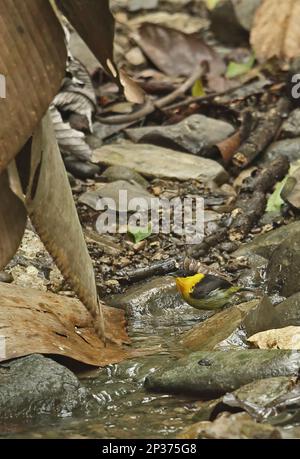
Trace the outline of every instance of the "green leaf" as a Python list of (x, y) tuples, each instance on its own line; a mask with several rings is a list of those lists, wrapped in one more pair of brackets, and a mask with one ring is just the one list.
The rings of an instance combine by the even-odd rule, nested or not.
[(205, 96), (205, 91), (203, 87), (203, 85), (201, 79), (197, 79), (194, 84), (192, 88), (192, 96), (195, 97), (200, 97)]
[(216, 6), (218, 4), (219, 0), (204, 0), (206, 1), (206, 5), (209, 10), (213, 10)]
[(128, 227), (128, 233), (133, 239), (135, 243), (137, 243), (145, 239), (151, 235), (152, 233), (152, 227), (150, 222), (147, 227)]
[(282, 181), (277, 183), (275, 187), (274, 191), (269, 198), (267, 203), (266, 212), (278, 212), (281, 210), (281, 206), (284, 204), (284, 200), (281, 197), (281, 193), (287, 180), (288, 176), (288, 174)]
[(227, 69), (226, 74), (226, 78), (230, 79), (235, 78), (244, 74), (248, 72), (253, 67), (255, 60), (255, 56), (251, 55), (248, 60), (244, 63), (239, 63), (232, 61), (229, 63)]

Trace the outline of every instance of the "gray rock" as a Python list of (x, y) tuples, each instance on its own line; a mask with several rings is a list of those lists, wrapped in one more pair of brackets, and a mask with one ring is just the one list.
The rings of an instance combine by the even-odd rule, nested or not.
[(149, 185), (148, 181), (138, 173), (135, 171), (124, 166), (110, 166), (112, 167), (108, 167), (102, 174), (101, 177), (104, 177), (108, 182), (112, 182), (118, 180), (125, 180), (131, 183), (137, 183), (141, 186), (145, 188), (147, 188)]
[[(124, 180), (117, 180), (119, 181), (112, 182), (106, 185), (93, 191), (88, 191), (79, 197), (79, 202), (87, 205), (95, 210), (104, 210), (104, 203), (106, 198), (114, 200), (116, 207), (117, 212), (120, 207), (120, 192), (127, 192), (127, 211), (130, 200), (138, 198), (138, 199), (142, 199), (140, 207), (143, 209), (148, 210), (150, 207), (152, 195), (139, 185), (137, 184), (134, 185)], [(111, 208), (109, 202), (108, 203), (108, 207)]]
[(294, 326), (300, 326), (300, 293), (296, 293), (279, 304), (275, 307), (279, 322), (281, 327)]
[(300, 109), (298, 108), (291, 112), (289, 116), (284, 122), (282, 125), (281, 130), (281, 135), (291, 138), (300, 137)]
[(259, 379), (282, 376), (297, 376), (300, 363), (300, 352), (296, 351), (276, 350), (266, 350), (254, 349), (252, 350), (203, 351), (193, 353), (167, 368), (163, 368), (155, 373), (148, 375), (145, 381), (145, 386), (148, 390), (171, 393), (181, 393), (194, 394), (201, 397), (214, 397), (234, 390), (244, 385)]
[(67, 158), (64, 158), (64, 163), (67, 171), (71, 173), (73, 175), (78, 178), (83, 179), (93, 178), (95, 175), (100, 173), (100, 169), (98, 165), (91, 163), (87, 161), (87, 162), (80, 161), (74, 158), (69, 157), (65, 157)]
[(82, 388), (76, 376), (68, 369), (49, 358), (46, 358), (41, 355), (35, 354), (2, 364), (0, 370), (0, 415), (2, 419), (25, 417), (32, 417), (41, 414), (64, 415), (72, 412), (75, 408), (80, 407), (86, 395), (86, 390)]
[(274, 250), (285, 240), (289, 240), (295, 236), (295, 238), (300, 237), (300, 222), (297, 221), (290, 224), (271, 231), (267, 233), (255, 237), (253, 241), (249, 243), (243, 244), (238, 250), (234, 252), (234, 256), (237, 257), (249, 255), (256, 254), (268, 259), (270, 258)]
[(125, 165), (147, 177), (170, 178), (181, 180), (197, 179), (206, 182), (214, 181), (219, 184), (225, 183), (228, 179), (228, 174), (222, 166), (215, 161), (209, 159), (198, 157), (173, 150), (156, 146), (145, 144), (124, 143), (104, 146), (93, 151), (93, 161), (107, 166), (114, 165)]
[(185, 303), (177, 291), (174, 278), (170, 276), (164, 276), (162, 277), (156, 278), (142, 284), (128, 288), (126, 292), (121, 294), (113, 295), (107, 298), (106, 302), (111, 306), (124, 309), (131, 315), (136, 315), (148, 313), (152, 313), (156, 311), (161, 311), (170, 308), (175, 308)]
[(256, 11), (262, 2), (262, 0), (231, 0), (233, 4), (236, 16), (241, 26), (248, 31), (252, 30), (251, 29)]
[(286, 235), (286, 239), (272, 252), (267, 268), (267, 284), (269, 292), (276, 292), (285, 297), (289, 297), (300, 290), (299, 276), (300, 268), (300, 237), (299, 232), (290, 236)]
[(260, 164), (267, 164), (269, 163), (278, 157), (282, 155), (287, 156), (291, 162), (297, 161), (300, 157), (300, 137), (295, 137), (297, 138), (280, 140), (271, 144), (265, 152), (260, 158), (259, 161)]
[(135, 142), (148, 143), (192, 153), (197, 154), (204, 148), (215, 144), (227, 138), (234, 132), (234, 128), (228, 123), (198, 114), (195, 114), (188, 117), (179, 123), (166, 126), (157, 126), (138, 128), (132, 128), (125, 131), (128, 137)]
[(259, 332), (267, 330), (282, 327), (276, 310), (267, 296), (264, 296), (258, 304), (252, 309), (249, 312), (243, 320), (242, 325), (246, 333), (247, 337), (249, 337)]
[(93, 125), (93, 133), (86, 136), (86, 141), (91, 148), (92, 149), (98, 148), (102, 146), (105, 140), (117, 134), (130, 125), (130, 123), (122, 124), (117, 124), (113, 125), (103, 124), (99, 122), (95, 122)]
[(299, 385), (294, 386), (294, 382), (290, 376), (282, 376), (280, 377), (268, 378), (256, 381), (246, 385), (229, 394), (225, 395), (222, 400), (224, 404), (234, 408), (240, 408), (248, 412), (253, 417), (260, 422), (266, 420), (271, 416), (278, 413), (276, 408), (279, 408), (279, 413), (283, 408), (283, 400), (285, 406), (291, 405), (291, 408), (294, 409), (296, 400), (299, 404)]

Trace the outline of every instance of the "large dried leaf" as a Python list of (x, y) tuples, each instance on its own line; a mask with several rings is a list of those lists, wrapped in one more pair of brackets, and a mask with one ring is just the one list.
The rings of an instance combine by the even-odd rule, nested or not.
[(58, 91), (64, 75), (66, 56), (63, 33), (60, 25), (48, 1), (42, 0), (19, 1), (15, 0), (0, 1), (0, 73), (6, 76), (6, 99), (1, 99), (0, 108), (0, 172), (4, 169), (10, 161), (20, 150), (30, 136), (47, 109), (50, 103)]
[(5, 170), (0, 176), (0, 256), (0, 270), (7, 264), (17, 251), (23, 236), (26, 227), (27, 213), (25, 207), (21, 200), (10, 190), (8, 175)]
[(104, 69), (115, 79), (118, 77), (116, 68), (113, 62), (114, 21), (114, 19), (109, 8), (109, 0), (89, 0), (88, 2), (85, 0), (57, 0), (58, 6), (100, 62)]
[(273, 57), (277, 57), (281, 59), (298, 57), (300, 54), (300, 30), (299, 26), (300, 6), (299, 0), (285, 0), (284, 2), (280, 0), (264, 0), (263, 4), (259, 7), (256, 13), (253, 26), (251, 33), (251, 43), (254, 49), (257, 58), (262, 61)]
[(26, 205), (32, 221), (41, 239), (52, 256), (63, 275), (70, 283), (78, 296), (92, 315), (98, 319), (95, 325), (100, 334), (100, 328), (104, 329), (101, 314), (101, 303), (98, 307), (96, 286), (92, 262), (89, 256), (66, 173), (56, 140), (54, 131), (49, 114), (47, 114), (34, 134), (32, 142), (31, 159), (31, 169), (29, 185), (26, 196)]
[(143, 351), (121, 347), (121, 343), (129, 343), (130, 341), (125, 331), (125, 325), (124, 312), (118, 309), (105, 306), (104, 311), (105, 319), (110, 325), (110, 339), (118, 344), (107, 343), (106, 348), (95, 333), (90, 315), (79, 301), (58, 295), (1, 283), (0, 288), (1, 303), (0, 314), (0, 333), (5, 339), (5, 357), (1, 354), (0, 361), (35, 353), (50, 354), (56, 354), (68, 357), (84, 363), (99, 366), (115, 363), (127, 358), (137, 355)]
[(168, 75), (173, 76), (181, 75), (188, 76), (192, 73), (196, 66), (205, 62), (208, 62), (211, 74), (219, 75), (226, 69), (221, 59), (212, 48), (207, 45), (197, 34), (186, 34), (177, 30), (150, 23), (145, 23), (140, 27), (137, 41), (139, 45), (151, 61), (161, 70)]

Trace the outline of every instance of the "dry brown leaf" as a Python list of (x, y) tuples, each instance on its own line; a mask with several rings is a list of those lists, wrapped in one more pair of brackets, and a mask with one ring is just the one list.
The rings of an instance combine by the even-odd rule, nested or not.
[(132, 103), (140, 104), (144, 103), (145, 98), (145, 94), (142, 88), (134, 81), (127, 75), (125, 71), (121, 69), (120, 72), (120, 80), (122, 85), (124, 89), (124, 94), (127, 100)]
[(275, 57), (281, 59), (288, 59), (296, 57), (300, 55), (300, 30), (299, 26), (300, 8), (300, 4), (299, 0), (284, 0), (264, 0), (263, 4), (259, 7), (256, 13), (251, 33), (251, 42), (257, 58), (262, 61)]
[(62, 355), (90, 365), (101, 366), (121, 361), (151, 351), (131, 349), (121, 344), (131, 342), (125, 330), (125, 323), (124, 312), (118, 309), (105, 306), (104, 311), (106, 322), (110, 324), (109, 337), (115, 344), (107, 343), (106, 348), (95, 333), (90, 315), (79, 300), (69, 298), (51, 293), (42, 292), (34, 289), (27, 289), (11, 284), (0, 283), (1, 306), (0, 311), (0, 334), (5, 337), (5, 356), (0, 356), (1, 361), (36, 353)]
[(5, 170), (0, 176), (0, 236), (0, 270), (5, 267), (16, 252), (22, 239), (25, 230), (27, 218), (27, 213), (24, 205), (20, 199), (12, 192), (9, 183), (8, 174)]
[(64, 276), (70, 283), (76, 293), (93, 317), (97, 319), (95, 326), (99, 333), (103, 336), (103, 325), (101, 303), (98, 307), (96, 286), (92, 262), (87, 249), (66, 173), (56, 140), (49, 113), (43, 119), (33, 136), (31, 154), (31, 168), (29, 184), (26, 196), (26, 206), (31, 219), (42, 241)]
[(291, 349), (300, 350), (300, 326), (289, 326), (283, 328), (277, 329), (273, 329), (257, 333), (248, 338), (248, 341), (253, 344), (260, 349)]
[(225, 66), (222, 60), (211, 47), (210, 47), (196, 34), (186, 34), (177, 30), (149, 23), (145, 23), (139, 28), (139, 33), (135, 38), (138, 44), (150, 60), (161, 70), (168, 75), (173, 76), (189, 76), (194, 70), (197, 65), (208, 62), (210, 69), (210, 73), (214, 75), (219, 75), (225, 70)]
[(118, 72), (113, 61), (114, 22), (114, 19), (110, 11), (108, 0), (89, 0), (88, 2), (85, 0), (57, 0), (58, 6), (69, 21), (97, 58), (105, 70), (118, 82)]
[(19, 1), (15, 0), (0, 1), (0, 73), (6, 77), (6, 98), (0, 100), (0, 172), (5, 169), (8, 163), (20, 150), (32, 133), (59, 89), (64, 75), (66, 59), (66, 52), (63, 31), (48, 1), (42, 0)]

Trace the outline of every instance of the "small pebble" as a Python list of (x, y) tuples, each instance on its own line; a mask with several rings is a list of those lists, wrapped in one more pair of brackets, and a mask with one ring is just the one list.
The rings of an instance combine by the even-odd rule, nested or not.
[(14, 279), (11, 273), (6, 272), (2, 271), (0, 273), (0, 282), (8, 283), (12, 283)]

